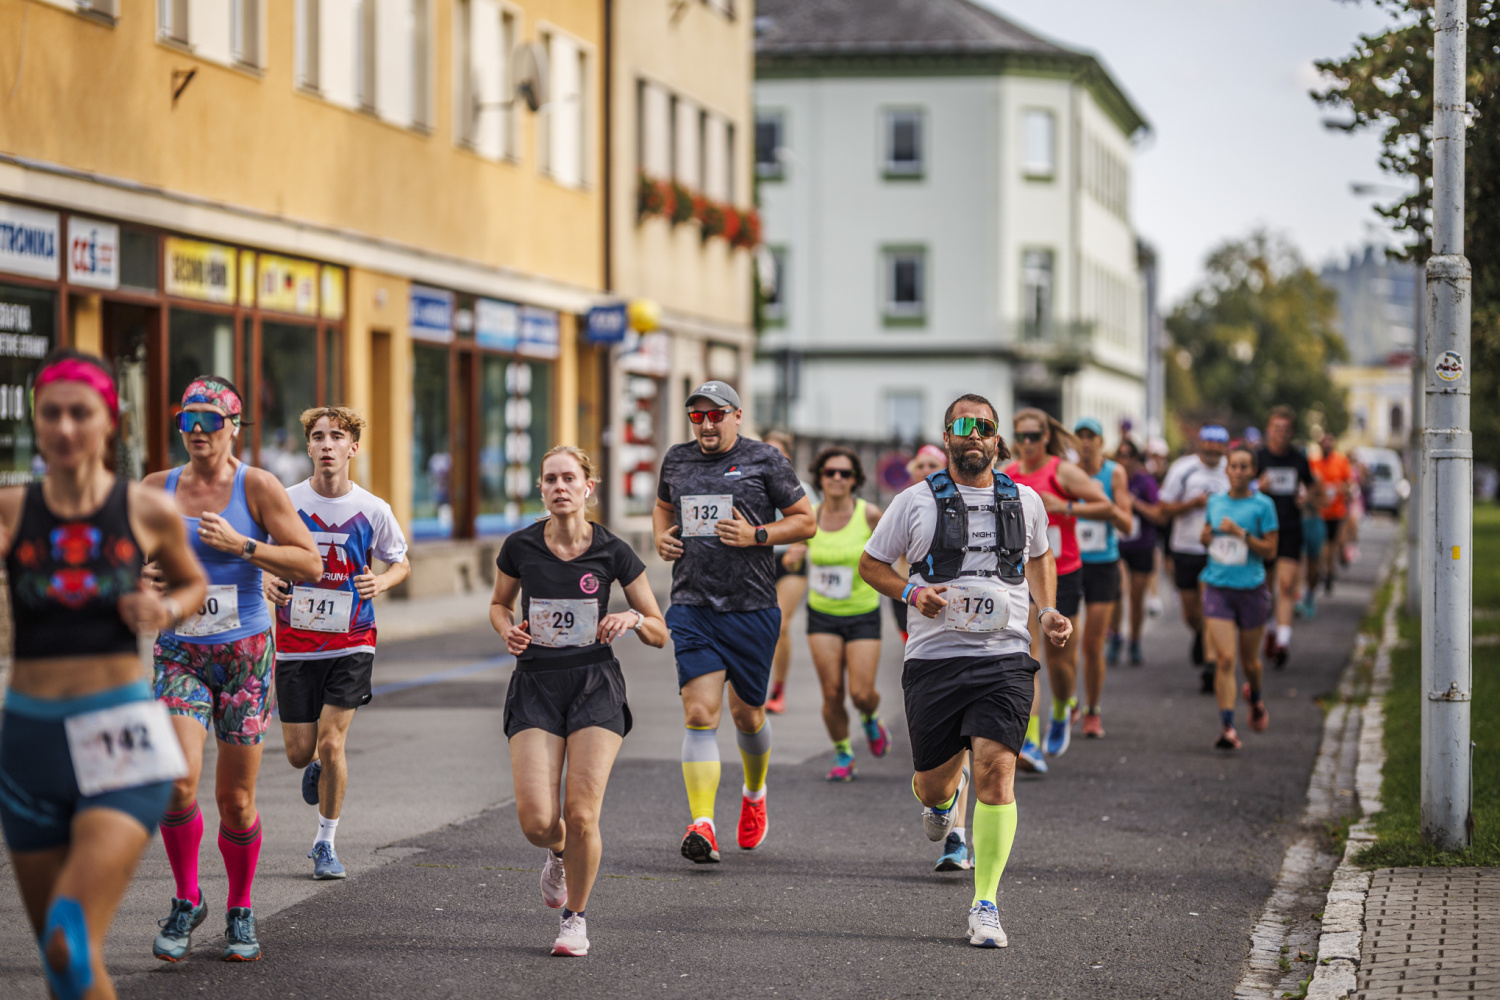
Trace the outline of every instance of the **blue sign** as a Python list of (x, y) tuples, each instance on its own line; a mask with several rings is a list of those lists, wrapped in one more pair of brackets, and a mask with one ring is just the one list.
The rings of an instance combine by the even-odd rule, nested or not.
[(556, 311), (529, 306), (522, 306), (520, 311), (521, 321), (521, 335), (518, 354), (545, 359), (557, 359), (560, 354), (560, 335), (559, 316)]
[(413, 285), (410, 291), (410, 314), (411, 336), (418, 339), (446, 343), (453, 341), (454, 294), (450, 292)]
[(480, 346), (508, 352), (515, 351), (520, 341), (521, 320), (519, 307), (514, 304), (480, 297), (475, 303), (475, 339)]
[(609, 305), (595, 306), (587, 313), (586, 339), (591, 343), (610, 344), (623, 342), (627, 328), (627, 311), (624, 302)]

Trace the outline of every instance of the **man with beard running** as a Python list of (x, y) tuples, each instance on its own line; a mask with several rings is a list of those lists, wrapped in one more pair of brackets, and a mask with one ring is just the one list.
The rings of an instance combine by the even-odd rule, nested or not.
[(1300, 505), (1309, 490), (1317, 490), (1317, 481), (1304, 451), (1292, 443), (1297, 411), (1288, 406), (1279, 405), (1271, 409), (1267, 420), (1265, 446), (1255, 452), (1260, 491), (1274, 501), (1279, 525), (1277, 555), (1267, 566), (1275, 629), (1266, 628), (1265, 654), (1277, 669), (1283, 668), (1288, 660), (1294, 614), (1299, 597), (1299, 583), (1304, 546)]
[[(860, 561), (860, 576), (878, 591), (913, 607), (904, 658), (903, 689), (914, 763), (913, 792), (922, 804), (924, 829), (930, 841), (943, 841), (957, 821), (957, 799), (971, 777), (962, 761), (971, 749), (976, 801), (972, 835), (975, 886), (966, 934), (973, 946), (995, 948), (1007, 946), (996, 903), (998, 885), (1015, 836), (1017, 818), (1014, 788), (1016, 753), (1025, 738), (1038, 662), (1029, 655), (1028, 596), (1041, 607), (1040, 620), (1052, 644), (1065, 643), (1073, 626), (1055, 607), (1056, 565), (1048, 544), (1046, 509), (1036, 492), (992, 471), (997, 458), (1006, 455), (993, 406), (982, 396), (966, 393), (947, 408), (943, 438), (950, 466), (901, 492), (876, 527)], [(908, 580), (893, 565), (903, 557), (912, 565)]]
[[(1204, 643), (1204, 623), (1200, 577), (1208, 562), (1207, 547), (1200, 538), (1206, 521), (1205, 509), (1210, 495), (1228, 492), (1229, 485), (1224, 462), (1229, 443), (1228, 430), (1220, 425), (1207, 424), (1199, 429), (1197, 452), (1177, 459), (1169, 468), (1159, 495), (1161, 513), (1172, 520), (1170, 536), (1175, 584), (1179, 592), (1184, 622), (1195, 633), (1190, 657), (1194, 666), (1203, 667), (1205, 662)], [(1214, 668), (1210, 666), (1202, 671), (1202, 692), (1214, 693)]]

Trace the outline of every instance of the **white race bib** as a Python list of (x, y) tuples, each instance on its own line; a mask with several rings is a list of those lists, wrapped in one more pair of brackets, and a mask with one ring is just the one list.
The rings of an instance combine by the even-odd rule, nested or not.
[(818, 565), (814, 564), (809, 567), (809, 588), (815, 593), (829, 600), (846, 600), (851, 597), (855, 573), (854, 568), (846, 565)]
[(1061, 559), (1062, 538), (1061, 527), (1057, 525), (1049, 525), (1047, 529), (1047, 536), (1050, 550), (1056, 559)]
[(351, 623), (354, 595), (351, 591), (304, 586), (296, 586), (293, 591), (290, 607), (290, 620), (292, 627), (304, 630), (338, 633), (348, 632)]
[(64, 726), (77, 782), (82, 796), (93, 796), (111, 791), (180, 778), (187, 774), (187, 764), (165, 707), (155, 700), (131, 702), (66, 718)]
[(1121, 541), (1134, 541), (1139, 539), (1141, 534), (1141, 520), (1139, 515), (1132, 514), (1132, 519), (1131, 528), (1128, 534), (1122, 536)]
[(721, 519), (733, 519), (733, 495), (695, 495), (681, 497), (681, 538), (702, 537), (716, 537), (715, 523)]
[(240, 626), (238, 610), (238, 593), (236, 585), (210, 585), (203, 606), (195, 613), (184, 618), (173, 630), (180, 635), (200, 637), (229, 631)]
[(544, 599), (532, 598), (529, 602), (528, 621), (530, 634), (537, 645), (551, 648), (585, 646), (596, 644), (599, 621), (599, 605), (597, 599)]
[(943, 628), (950, 630), (965, 632), (994, 632), (1004, 629), (1008, 623), (1009, 600), (1006, 588), (997, 583), (986, 581), (972, 581), (963, 583), (949, 583), (941, 596), (948, 602), (944, 610)]
[(1076, 522), (1075, 531), (1081, 553), (1099, 553), (1107, 550), (1108, 531), (1107, 526), (1104, 522), (1081, 519)]
[(1246, 564), (1249, 551), (1247, 543), (1244, 539), (1231, 535), (1220, 534), (1214, 536), (1209, 546), (1208, 551), (1210, 559), (1219, 564), (1227, 566), (1238, 566)]
[(1341, 488), (1339, 484), (1333, 483), (1326, 483), (1324, 489), (1325, 505), (1333, 505), (1339, 498), (1341, 494)]
[(1273, 495), (1284, 496), (1290, 496), (1295, 494), (1298, 486), (1298, 470), (1293, 467), (1272, 467), (1267, 470), (1267, 492)]
[(1204, 510), (1200, 508), (1180, 514), (1174, 519), (1170, 545), (1176, 551), (1191, 553), (1202, 550), (1201, 531), (1206, 522), (1206, 515)]

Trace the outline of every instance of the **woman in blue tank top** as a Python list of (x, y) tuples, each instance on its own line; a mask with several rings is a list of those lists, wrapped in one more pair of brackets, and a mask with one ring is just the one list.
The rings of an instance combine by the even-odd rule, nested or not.
[(191, 933), (206, 917), (207, 903), (198, 887), (198, 858), (204, 827), (196, 796), (208, 728), (212, 726), (219, 744), (215, 795), (220, 818), (218, 842), (228, 876), (225, 961), (253, 961), (260, 957), (250, 896), (261, 840), (254, 789), (272, 702), (274, 651), (270, 616), (262, 591), (262, 569), (297, 582), (321, 577), (322, 557), (281, 484), (270, 473), (244, 465), (232, 454), (241, 426), (242, 399), (229, 379), (201, 375), (185, 389), (177, 424), (190, 459), (188, 466), (149, 475), (144, 482), (165, 488), (188, 527), (194, 548), (210, 579), (207, 598), (172, 629), (161, 631), (155, 649), (155, 696), (166, 705), (187, 758), (188, 774), (176, 782), (162, 824), (162, 836), (176, 885), (172, 907), (152, 948), (156, 958), (174, 962), (187, 958)]
[(1118, 463), (1104, 457), (1103, 426), (1096, 418), (1084, 417), (1074, 427), (1079, 441), (1079, 466), (1102, 486), (1113, 506), (1107, 520), (1078, 519), (1075, 530), (1082, 564), (1082, 582), (1086, 615), (1082, 645), (1085, 704), (1083, 735), (1088, 738), (1103, 738), (1104, 732), (1100, 711), (1106, 668), (1105, 643), (1122, 587), (1117, 531), (1128, 530), (1132, 523), (1132, 509), (1125, 471)]

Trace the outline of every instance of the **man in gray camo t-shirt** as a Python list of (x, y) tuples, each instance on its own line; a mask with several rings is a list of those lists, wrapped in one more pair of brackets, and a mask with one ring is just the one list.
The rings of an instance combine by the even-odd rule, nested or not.
[(680, 846), (683, 856), (697, 863), (716, 863), (720, 860), (712, 812), (721, 770), (716, 737), (726, 683), (745, 775), (737, 842), (746, 851), (761, 845), (766, 831), (765, 779), (769, 760), (771, 733), (764, 706), (780, 621), (775, 591), (773, 546), (806, 540), (816, 532), (811, 506), (789, 461), (773, 446), (739, 437), (742, 412), (736, 391), (721, 381), (702, 384), (686, 401), (695, 441), (674, 445), (663, 458), (653, 522), (656, 547), (662, 559), (674, 562), (671, 603), (665, 617), (671, 630), (686, 728), (681, 759), (692, 821)]

